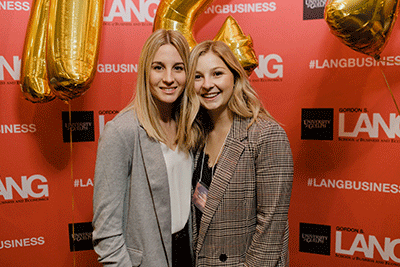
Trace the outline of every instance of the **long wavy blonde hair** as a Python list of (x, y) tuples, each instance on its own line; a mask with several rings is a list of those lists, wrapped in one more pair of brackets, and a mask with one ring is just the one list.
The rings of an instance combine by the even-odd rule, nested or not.
[(233, 53), (227, 45), (220, 41), (215, 41), (207, 40), (197, 45), (190, 54), (189, 61), (189, 75), (187, 79), (187, 89), (184, 94), (182, 102), (182, 107), (185, 112), (182, 115), (178, 129), (178, 145), (184, 146), (188, 149), (196, 149), (204, 144), (208, 132), (212, 130), (213, 126), (206, 110), (200, 106), (199, 100), (194, 88), (196, 69), (199, 57), (209, 52), (214, 54), (220, 58), (226, 65), (232, 73), (234, 77), (234, 85), (233, 94), (228, 103), (228, 109), (235, 114), (244, 118), (252, 118), (248, 126), (249, 127), (256, 122), (258, 118), (273, 119), (271, 115), (264, 108), (256, 92), (251, 86), (245, 71)]
[[(183, 61), (186, 74), (188, 73), (188, 61), (190, 49), (186, 39), (180, 32), (171, 30), (159, 29), (151, 34), (145, 43), (140, 54), (137, 77), (136, 92), (133, 99), (121, 112), (121, 113), (127, 110), (134, 109), (137, 115), (139, 121), (150, 137), (158, 141), (167, 143), (167, 136), (160, 123), (160, 114), (150, 90), (149, 74), (151, 69), (152, 62), (158, 49), (163, 45), (170, 44), (176, 48)], [(175, 101), (174, 113), (173, 115), (175, 120), (179, 123), (181, 111), (181, 103), (182, 95)], [(185, 148), (183, 145), (181, 148)]]

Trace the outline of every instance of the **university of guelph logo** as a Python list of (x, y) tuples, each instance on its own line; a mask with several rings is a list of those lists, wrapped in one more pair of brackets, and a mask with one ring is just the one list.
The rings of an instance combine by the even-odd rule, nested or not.
[(300, 223), (300, 247), (299, 251), (308, 253), (326, 255), (330, 255), (331, 231), (331, 226), (325, 225), (312, 224), (304, 223)]
[(302, 109), (301, 140), (333, 140), (333, 119), (334, 113), (332, 108), (316, 108), (312, 109)]
[(87, 222), (83, 223), (79, 223), (69, 224), (69, 231), (70, 251), (72, 252), (74, 251), (93, 250), (92, 240), (92, 236), (93, 228), (91, 222)]
[(327, 0), (303, 0), (303, 20), (307, 20), (322, 19), (324, 18), (324, 10)]
[(71, 111), (71, 123), (69, 120), (69, 112), (62, 112), (63, 132), (63, 142), (70, 143), (70, 136), (72, 136), (72, 142), (91, 142), (95, 141), (94, 122), (94, 111)]

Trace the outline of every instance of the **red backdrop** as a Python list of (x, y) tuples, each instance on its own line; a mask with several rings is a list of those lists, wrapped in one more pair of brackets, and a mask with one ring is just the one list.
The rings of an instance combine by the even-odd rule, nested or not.
[[(295, 166), (292, 200), (289, 214), (290, 224), (290, 254), (291, 266), (372, 266), (387, 265), (400, 266), (399, 198), (400, 189), (399, 176), (400, 120), (382, 73), (384, 73), (396, 99), (400, 99), (398, 74), (400, 57), (400, 27), (396, 24), (382, 57), (392, 62), (378, 62), (345, 46), (329, 32), (328, 26), (322, 18), (324, 1), (297, 1), (215, 0), (199, 18), (193, 31), (197, 42), (214, 38), (228, 15), (233, 15), (245, 33), (252, 36), (260, 66), (249, 77), (266, 107), (283, 126), (291, 142)], [(57, 99), (45, 104), (35, 104), (23, 99), (19, 86), (22, 51), (32, 0), (8, 1), (0, 0), (0, 216), (0, 266), (98, 266), (95, 254), (90, 245), (91, 240), (92, 198), (94, 167), (98, 138), (105, 122), (112, 119), (131, 99), (135, 83), (139, 53), (144, 41), (152, 31), (152, 23), (159, 0), (106, 0), (99, 61), (94, 82), (86, 94), (71, 101), (70, 106)], [(73, 133), (72, 148), (69, 141), (68, 109), (72, 110)]]

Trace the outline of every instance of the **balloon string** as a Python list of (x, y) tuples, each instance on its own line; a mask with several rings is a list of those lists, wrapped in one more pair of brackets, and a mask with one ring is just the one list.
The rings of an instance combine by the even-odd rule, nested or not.
[(392, 91), (390, 87), (386, 77), (381, 67), (380, 68), (380, 69), (384, 78), (385, 81), (390, 93), (392, 98), (397, 110), (398, 114), (399, 116), (400, 114), (399, 108), (398, 106)]
[[(69, 101), (65, 101), (68, 105), (69, 109), (69, 126), (70, 146), (70, 150), (71, 168), (70, 172), (71, 180), (71, 185), (75, 184), (74, 183), (73, 172), (73, 151), (72, 132), (72, 126), (71, 128), (72, 122), (72, 118), (71, 105)], [(74, 215), (74, 189), (72, 186), (72, 242), (73, 262), (73, 266), (76, 266), (75, 244), (75, 234)]]

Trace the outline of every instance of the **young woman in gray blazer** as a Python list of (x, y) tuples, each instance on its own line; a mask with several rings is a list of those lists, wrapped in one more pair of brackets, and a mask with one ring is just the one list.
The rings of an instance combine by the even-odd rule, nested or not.
[(151, 267), (174, 266), (191, 266), (191, 254), (188, 222), (190, 210), (190, 195), (193, 160), (183, 145), (177, 146), (176, 135), (181, 112), (180, 107), (181, 98), (186, 86), (186, 79), (189, 49), (186, 39), (179, 32), (164, 30), (157, 30), (146, 41), (141, 52), (137, 77), (136, 94), (134, 100), (111, 121), (107, 123), (99, 141), (95, 171), (93, 205), (94, 212), (93, 223), (93, 238), (94, 248), (99, 257), (99, 262), (107, 266), (132, 266)]
[(194, 243), (196, 266), (245, 266), (249, 267), (288, 266), (288, 240), (289, 236), (288, 213), (292, 185), (293, 163), (290, 145), (285, 132), (261, 105), (256, 93), (249, 83), (246, 73), (228, 46), (221, 41), (205, 41), (194, 48), (190, 54), (189, 65), (188, 89), (184, 98), (184, 109), (188, 111), (181, 120), (182, 126), (180, 134), (186, 134), (181, 140), (188, 148), (197, 150), (195, 158), (195, 169), (193, 177), (193, 221)]

